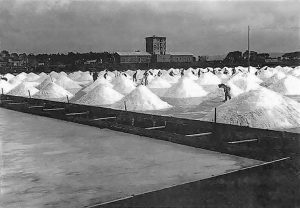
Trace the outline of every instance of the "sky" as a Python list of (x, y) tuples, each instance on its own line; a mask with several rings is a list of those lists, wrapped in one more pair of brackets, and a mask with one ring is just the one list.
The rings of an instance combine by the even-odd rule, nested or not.
[(71, 51), (75, 52), (132, 51), (138, 50), (145, 51), (145, 37), (154, 35), (167, 37), (167, 51), (186, 52), (191, 52), (197, 55), (222, 55), (235, 50), (245, 51), (247, 47), (247, 26), (250, 25), (250, 49), (260, 52), (288, 52), (300, 50), (300, 0), (266, 0), (262, 1), (244, 0), (227, 1), (223, 0), (142, 0), (4, 0), (0, 0), (0, 50), (7, 50), (19, 53), (66, 53)]

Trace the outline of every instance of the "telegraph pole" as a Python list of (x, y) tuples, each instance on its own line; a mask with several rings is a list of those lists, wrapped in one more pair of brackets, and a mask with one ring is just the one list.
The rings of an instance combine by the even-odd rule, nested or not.
[(250, 27), (248, 24), (248, 72), (250, 72), (250, 36), (249, 38), (250, 34)]

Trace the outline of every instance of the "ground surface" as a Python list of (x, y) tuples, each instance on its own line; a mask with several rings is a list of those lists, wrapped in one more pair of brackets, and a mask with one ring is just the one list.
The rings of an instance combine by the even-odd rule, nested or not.
[(48, 118), (31, 115), (0, 108), (0, 120), (1, 182), (0, 207), (6, 208), (19, 207), (25, 208), (48, 207), (81, 207), (109, 201), (137, 194), (210, 177), (243, 167), (255, 165), (261, 163), (257, 161), (190, 147), (153, 139), (76, 124)]

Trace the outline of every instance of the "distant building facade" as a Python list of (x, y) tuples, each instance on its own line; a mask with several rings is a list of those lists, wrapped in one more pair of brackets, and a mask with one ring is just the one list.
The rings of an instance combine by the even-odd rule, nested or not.
[(116, 58), (115, 62), (120, 63), (151, 63), (149, 62), (156, 63), (164, 63), (177, 62), (179, 63), (192, 62), (196, 59), (192, 53), (181, 52), (183, 53), (177, 52), (167, 52), (166, 41), (166, 37), (157, 36), (153, 35), (155, 36), (147, 37), (145, 38), (146, 42), (146, 52), (116, 52)]
[(150, 54), (146, 52), (116, 52), (116, 62), (121, 63), (150, 63), (151, 59), (151, 54)]

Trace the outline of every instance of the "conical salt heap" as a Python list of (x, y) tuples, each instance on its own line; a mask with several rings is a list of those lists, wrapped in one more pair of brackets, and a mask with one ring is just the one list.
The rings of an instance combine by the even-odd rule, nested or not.
[(196, 81), (196, 83), (200, 84), (201, 85), (217, 85), (222, 83), (221, 79), (217, 76), (210, 72), (202, 74), (201, 75)]
[(109, 105), (114, 103), (122, 99), (124, 96), (118, 92), (106, 85), (100, 84), (94, 88), (90, 91), (88, 92), (75, 102), (79, 104), (98, 106), (101, 105)]
[(74, 80), (78, 82), (91, 81), (93, 80), (93, 78), (90, 74), (89, 72), (85, 72), (81, 73), (81, 77), (80, 75), (77, 79)]
[(149, 83), (150, 84), (146, 86), (149, 88), (170, 88), (171, 86), (171, 84), (167, 81), (164, 79), (160, 77), (156, 77)]
[(14, 87), (18, 85), (23, 82), (23, 79), (17, 76), (13, 77), (13, 78), (9, 80), (9, 83)]
[(267, 67), (268, 68), (262, 69), (260, 70), (258, 74), (258, 76), (261, 80), (265, 81), (274, 75), (275, 73), (273, 70)]
[(31, 72), (25, 77), (27, 78), (23, 80), (26, 81), (30, 81), (28, 82), (32, 81), (35, 81), (40, 78), (40, 76), (32, 72)]
[(200, 86), (192, 80), (188, 78), (183, 77), (175, 84), (170, 88), (168, 90), (163, 96), (163, 97), (174, 98), (183, 98), (198, 97), (202, 97), (207, 95), (208, 93)]
[(113, 81), (112, 79), (112, 84), (114, 85), (113, 89), (117, 90), (119, 92), (124, 95), (128, 94), (136, 88), (134, 82), (131, 80), (123, 76), (120, 76), (116, 77)]
[(173, 107), (166, 102), (162, 101), (159, 97), (149, 90), (146, 86), (142, 85), (141, 85), (137, 87), (131, 92), (131, 93), (127, 95), (122, 99), (111, 106), (113, 108), (118, 109), (125, 110), (125, 104), (128, 111), (140, 111), (155, 110), (159, 110), (168, 108)]
[[(297, 102), (278, 93), (263, 87), (257, 90), (252, 90), (246, 93), (244, 93), (232, 99), (221, 105), (217, 109), (217, 123), (226, 123), (236, 125), (249, 126), (249, 127), (270, 129), (289, 128), (294, 128), (300, 126), (300, 103)], [(204, 117), (203, 120), (214, 121), (214, 111), (212, 111)]]
[(247, 73), (239, 73), (228, 80), (227, 84), (229, 85), (233, 84), (242, 90), (242, 91), (247, 92), (247, 91), (256, 89), (260, 88), (260, 85), (259, 85), (262, 81), (254, 75)]
[(57, 79), (56, 79), (55, 83), (68, 90), (69, 89), (78, 89), (82, 88), (78, 83), (72, 80), (66, 76), (64, 75), (58, 75)]
[(270, 89), (274, 91), (278, 92), (284, 95), (300, 95), (300, 79), (291, 75), (287, 75), (286, 77), (273, 84), (269, 86), (269, 90)]
[(286, 77), (286, 74), (282, 72), (278, 72), (274, 73), (274, 75), (267, 79), (259, 85), (262, 85), (260, 86), (268, 87), (273, 84)]
[(49, 83), (33, 96), (34, 98), (43, 99), (55, 99), (66, 98), (67, 95), (70, 99), (73, 96), (72, 93), (71, 93), (60, 86), (52, 82)]
[(10, 90), (14, 88), (14, 86), (8, 82), (4, 80), (0, 79), (0, 93), (4, 92), (3, 93), (5, 94), (9, 92)]
[(19, 79), (22, 80), (26, 79), (27, 75), (25, 72), (23, 72), (15, 76)]
[(81, 73), (77, 71), (77, 72), (70, 73), (68, 76), (69, 78), (75, 81), (76, 80), (80, 78), (81, 74)]
[(13, 74), (8, 73), (4, 75), (5, 79), (6, 77), (8, 81), (15, 77)]
[(48, 85), (48, 84), (56, 81), (56, 79), (51, 77), (48, 75), (48, 77), (41, 82), (41, 84), (36, 87), (36, 88), (40, 90), (41, 89)]
[(28, 82), (24, 82), (20, 84), (11, 90), (6, 94), (10, 95), (26, 97), (29, 97), (29, 92), (31, 97), (32, 96), (38, 92), (39, 90), (34, 87), (29, 83)]

